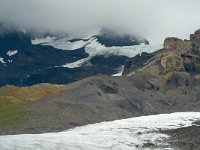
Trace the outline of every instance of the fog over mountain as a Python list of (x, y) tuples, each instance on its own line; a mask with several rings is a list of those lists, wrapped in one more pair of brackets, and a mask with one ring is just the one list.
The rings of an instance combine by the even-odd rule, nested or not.
[(198, 8), (200, 4), (199, 0), (148, 0), (33, 0), (0, 0), (0, 22), (15, 26), (16, 28), (28, 30), (33, 29), (42, 32), (47, 31), (56, 32), (69, 33), (81, 36), (87, 36), (96, 32), (102, 28), (107, 28), (115, 30), (120, 33), (129, 33), (144, 36), (152, 43), (162, 43), (163, 39), (168, 36), (177, 36), (183, 38), (188, 38), (189, 33), (199, 28), (200, 21), (199, 19), (200, 9)]

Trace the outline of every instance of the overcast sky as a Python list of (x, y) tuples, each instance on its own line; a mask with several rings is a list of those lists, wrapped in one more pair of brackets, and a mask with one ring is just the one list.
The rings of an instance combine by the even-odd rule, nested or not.
[(12, 23), (22, 29), (28, 29), (33, 28), (42, 31), (50, 30), (56, 32), (63, 32), (84, 35), (94, 32), (101, 28), (110, 28), (122, 33), (126, 33), (137, 34), (146, 37), (151, 43), (162, 43), (165, 37), (170, 36), (177, 36), (183, 38), (188, 38), (190, 33), (199, 28), (200, 28), (200, 0), (0, 0), (0, 22)]

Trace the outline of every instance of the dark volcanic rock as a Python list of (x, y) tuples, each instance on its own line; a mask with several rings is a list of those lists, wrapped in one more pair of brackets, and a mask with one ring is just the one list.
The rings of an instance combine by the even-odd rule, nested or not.
[(140, 38), (135, 37), (137, 36), (131, 36), (127, 34), (118, 34), (115, 32), (111, 30), (107, 29), (103, 29), (100, 33), (100, 35), (93, 36), (97, 38), (98, 42), (99, 42), (107, 47), (118, 46), (127, 46), (138, 45), (142, 43), (149, 44), (149, 42), (145, 39), (140, 37)]
[(198, 150), (200, 147), (200, 125), (199, 127), (200, 123), (198, 122), (197, 122), (192, 125), (193, 126), (181, 128), (173, 130), (165, 131), (166, 134), (170, 135), (170, 140), (168, 141), (175, 149), (186, 150)]
[(145, 52), (142, 52), (141, 55), (137, 55), (133, 58), (132, 59), (128, 59), (125, 61), (125, 65), (123, 74), (127, 74), (129, 72), (133, 70), (135, 70), (140, 67), (144, 66), (144, 62), (145, 62), (154, 56), (154, 53), (150, 54)]

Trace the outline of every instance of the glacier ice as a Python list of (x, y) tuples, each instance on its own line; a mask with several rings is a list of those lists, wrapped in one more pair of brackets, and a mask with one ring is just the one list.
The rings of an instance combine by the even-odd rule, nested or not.
[[(180, 113), (164, 114), (138, 117), (134, 118), (113, 121), (109, 122), (105, 122), (94, 124), (84, 126), (57, 133), (33, 134), (16, 135), (12, 135), (0, 136), (0, 149), (3, 150), (28, 150), (26, 149), (33, 150), (111, 150), (109, 149), (118, 150), (149, 150), (154, 149), (161, 150), (165, 150), (174, 149), (165, 141), (170, 137), (158, 131), (161, 131), (159, 130), (178, 129), (176, 128), (191, 126), (193, 121), (200, 120), (200, 112), (178, 112)], [(150, 143), (156, 147), (148, 147), (144, 146), (149, 143)]]

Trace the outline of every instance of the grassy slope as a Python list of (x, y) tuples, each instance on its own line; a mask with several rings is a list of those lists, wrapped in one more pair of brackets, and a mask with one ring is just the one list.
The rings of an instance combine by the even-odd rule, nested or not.
[(50, 96), (54, 96), (59, 95), (60, 91), (58, 90), (63, 86), (59, 85), (43, 84), (42, 84), (40, 85), (36, 85), (29, 87), (23, 87), (7, 86), (0, 88), (0, 127), (22, 124), (26, 123), (27, 119), (27, 114), (24, 108), (23, 107), (23, 103), (30, 101), (33, 101), (38, 100), (42, 98)]

